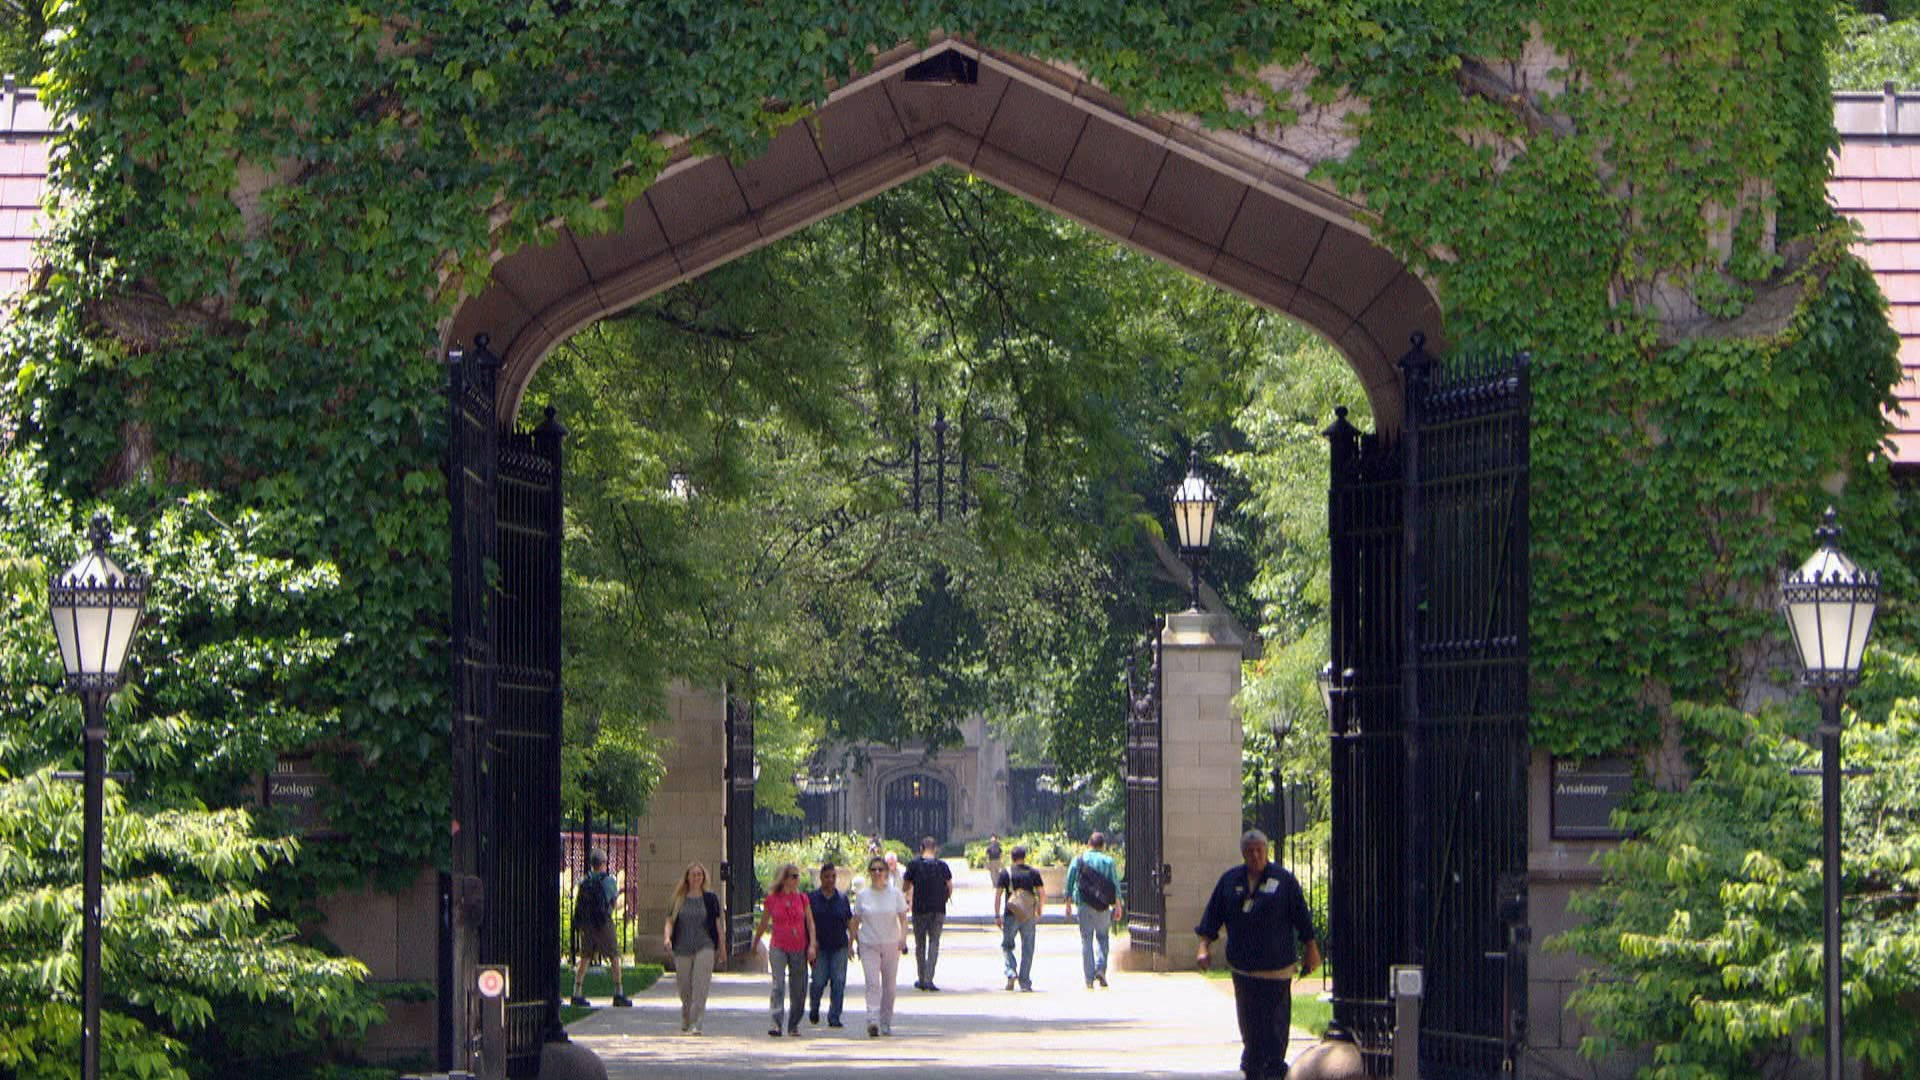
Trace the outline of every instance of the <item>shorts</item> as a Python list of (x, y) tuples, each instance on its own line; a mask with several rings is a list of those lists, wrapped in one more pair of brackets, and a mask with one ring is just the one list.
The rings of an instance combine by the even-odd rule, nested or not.
[(618, 947), (614, 924), (611, 920), (596, 926), (581, 926), (577, 928), (579, 932), (579, 954), (590, 962), (597, 960), (613, 961), (618, 955)]

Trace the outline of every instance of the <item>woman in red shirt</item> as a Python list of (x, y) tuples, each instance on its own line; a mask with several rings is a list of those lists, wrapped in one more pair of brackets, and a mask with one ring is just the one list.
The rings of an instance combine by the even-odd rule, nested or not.
[(761, 936), (771, 923), (772, 931), (768, 949), (771, 984), (770, 1005), (772, 1020), (769, 1035), (777, 1037), (782, 1034), (783, 1016), (786, 1035), (797, 1037), (800, 1033), (799, 1021), (803, 1012), (809, 967), (817, 954), (817, 943), (810, 904), (800, 884), (800, 870), (796, 864), (788, 863), (780, 869), (772, 891), (764, 900), (763, 912), (755, 927), (754, 946), (759, 947)]

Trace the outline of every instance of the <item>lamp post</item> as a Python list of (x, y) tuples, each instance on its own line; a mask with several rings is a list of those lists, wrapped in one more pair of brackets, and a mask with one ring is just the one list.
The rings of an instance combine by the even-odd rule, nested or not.
[(1215, 492), (1199, 472), (1199, 457), (1196, 449), (1190, 452), (1188, 475), (1174, 490), (1171, 501), (1180, 548), (1190, 567), (1190, 610), (1199, 611), (1199, 568), (1210, 550), (1219, 500)]
[(105, 515), (95, 514), (90, 525), (91, 552), (50, 582), (50, 612), (62, 657), (67, 688), (81, 697), (84, 719), (83, 887), (82, 1080), (98, 1080), (99, 1068), (100, 963), (104, 779), (105, 705), (124, 680), (124, 666), (143, 613), (148, 581), (144, 576), (127, 574), (104, 551), (111, 535)]
[(1798, 569), (1782, 576), (1781, 601), (1801, 664), (1800, 683), (1814, 690), (1821, 706), (1820, 727), (1824, 864), (1823, 868), (1826, 1041), (1826, 1078), (1841, 1080), (1843, 1064), (1843, 1028), (1840, 926), (1841, 911), (1840, 764), (1841, 707), (1847, 688), (1858, 683), (1860, 665), (1879, 599), (1879, 575), (1858, 569), (1836, 546), (1841, 531), (1830, 506), (1816, 534), (1823, 546)]

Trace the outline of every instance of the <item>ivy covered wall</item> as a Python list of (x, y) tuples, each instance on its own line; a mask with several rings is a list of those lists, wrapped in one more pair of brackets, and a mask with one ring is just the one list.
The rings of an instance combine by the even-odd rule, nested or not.
[(1177, 7), (1134, 0), (906, 2), (854, 13), (829, 0), (774, 4), (452, 1), (361, 7), (324, 0), (73, 0), (59, 8), (43, 95), (69, 118), (48, 273), (5, 333), (6, 452), (43, 458), (62, 495), (110, 501), (135, 526), (190, 493), (217, 514), (258, 512), (250, 550), (337, 568), (346, 602), (314, 616), (339, 648), (301, 704), (333, 719), (345, 802), (334, 815), (350, 839), (306, 859), (307, 871), (342, 884), (369, 870), (397, 883), (444, 846), (446, 583), (438, 326), (483, 282), (492, 257), (570, 228), (610, 225), (668, 158), (659, 134), (685, 135), (701, 150), (747, 155), (880, 50), (947, 29), (997, 49), (1072, 64), (1143, 111), (1181, 111), (1278, 142), (1314, 106), (1339, 102), (1345, 137), (1315, 175), (1361, 205), (1374, 234), (1435, 284), (1456, 346), (1535, 352), (1535, 741), (1558, 752), (1658, 746), (1664, 706), (1680, 698), (1742, 703), (1772, 687), (1781, 654), (1768, 595), (1774, 571), (1802, 555), (1820, 503), (1837, 500), (1862, 560), (1894, 571), (1892, 624), (1906, 628), (1911, 587), (1887, 557), (1897, 514), (1875, 448), (1896, 366), (1879, 296), (1823, 198), (1832, 113), (1821, 49), (1835, 28), (1824, 0), (1509, 3), (1492, 0), (1206, 0)]

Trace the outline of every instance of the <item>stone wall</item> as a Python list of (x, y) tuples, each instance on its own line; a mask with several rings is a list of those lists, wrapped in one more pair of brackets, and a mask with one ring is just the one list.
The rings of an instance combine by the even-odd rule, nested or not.
[[(396, 894), (369, 888), (323, 897), (318, 905), (324, 919), (317, 931), (343, 951), (367, 965), (371, 982), (415, 982), (438, 986), (440, 882), (437, 871), (424, 867), (409, 887)], [(437, 1040), (437, 1005), (435, 1000), (386, 1003), (388, 1021), (369, 1030), (364, 1051), (374, 1061), (416, 1059), (434, 1054)]]
[(666, 952), (662, 936), (671, 894), (689, 863), (698, 862), (706, 868), (713, 892), (724, 896), (718, 873), (725, 851), (724, 823), (726, 790), (723, 778), (726, 757), (724, 696), (718, 689), (702, 691), (677, 682), (669, 690), (664, 761), (664, 775), (637, 830), (638, 858), (624, 886), (628, 917), (636, 920), (635, 951), (641, 959), (663, 961)]

